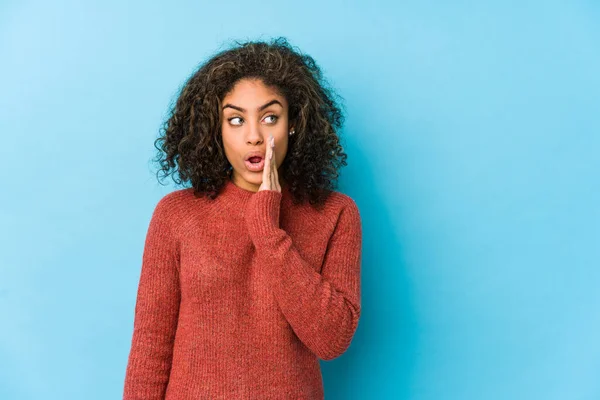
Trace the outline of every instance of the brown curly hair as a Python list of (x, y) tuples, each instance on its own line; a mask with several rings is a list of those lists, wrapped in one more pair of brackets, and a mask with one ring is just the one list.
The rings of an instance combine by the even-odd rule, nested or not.
[[(269, 42), (261, 41), (234, 42), (235, 46), (219, 52), (200, 66), (184, 84), (174, 106), (170, 107), (169, 113), (160, 130), (161, 135), (153, 143), (159, 154), (153, 161), (158, 161), (163, 177), (173, 174), (173, 179), (176, 183), (191, 182), (196, 197), (205, 195), (213, 200), (231, 175), (232, 167), (225, 154), (221, 134), (221, 101), (241, 78), (260, 78), (265, 85), (277, 87), (289, 103), (289, 120), (294, 124), (295, 134), (289, 137), (288, 151), (280, 170), (296, 203), (308, 198), (310, 204), (322, 205), (336, 185), (340, 167), (348, 164), (338, 134), (344, 122), (341, 99), (324, 79), (320, 68), (312, 57), (301, 52), (283, 37), (278, 37)], [(179, 178), (174, 176), (177, 171)]]

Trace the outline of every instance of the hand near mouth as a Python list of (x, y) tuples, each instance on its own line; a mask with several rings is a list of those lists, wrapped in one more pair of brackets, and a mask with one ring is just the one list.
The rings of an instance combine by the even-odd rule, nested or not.
[(265, 157), (265, 162), (263, 170), (263, 175), (262, 182), (258, 190), (258, 191), (265, 190), (273, 190), (281, 192), (281, 188), (278, 175), (274, 148), (275, 148), (274, 138), (272, 134), (269, 137), (269, 143)]

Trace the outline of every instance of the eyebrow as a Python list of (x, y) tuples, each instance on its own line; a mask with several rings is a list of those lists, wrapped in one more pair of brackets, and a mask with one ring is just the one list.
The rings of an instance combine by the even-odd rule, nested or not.
[[(261, 111), (266, 108), (273, 104), (279, 104), (283, 109), (283, 105), (277, 100), (275, 99), (261, 106), (256, 110)], [(227, 108), (227, 107), (235, 109), (242, 112), (246, 112), (246, 109), (245, 109), (228, 103), (223, 106), (223, 109)]]

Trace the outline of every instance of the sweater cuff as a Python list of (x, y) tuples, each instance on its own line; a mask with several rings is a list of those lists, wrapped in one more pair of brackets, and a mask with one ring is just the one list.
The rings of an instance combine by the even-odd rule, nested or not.
[(267, 244), (270, 239), (275, 239), (280, 228), (279, 221), (282, 193), (274, 190), (261, 190), (252, 195), (247, 203), (245, 215), (248, 231), (255, 244)]

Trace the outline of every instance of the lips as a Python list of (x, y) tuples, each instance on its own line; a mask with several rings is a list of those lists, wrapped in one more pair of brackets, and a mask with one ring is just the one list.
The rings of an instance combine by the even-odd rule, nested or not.
[(265, 161), (266, 160), (262, 159), (257, 163), (253, 163), (248, 160), (245, 161), (245, 165), (247, 170), (254, 172), (258, 172), (263, 170), (264, 169)]
[[(250, 160), (260, 162), (263, 158), (264, 160), (265, 156), (263, 152), (259, 151), (252, 151), (254, 152), (247, 153), (245, 157), (244, 156), (244, 161), (248, 161)], [(256, 157), (258, 159), (253, 159)]]
[(253, 151), (246, 154), (244, 158), (244, 162), (246, 169), (252, 172), (259, 172), (263, 170), (265, 163), (265, 153), (261, 151)]

